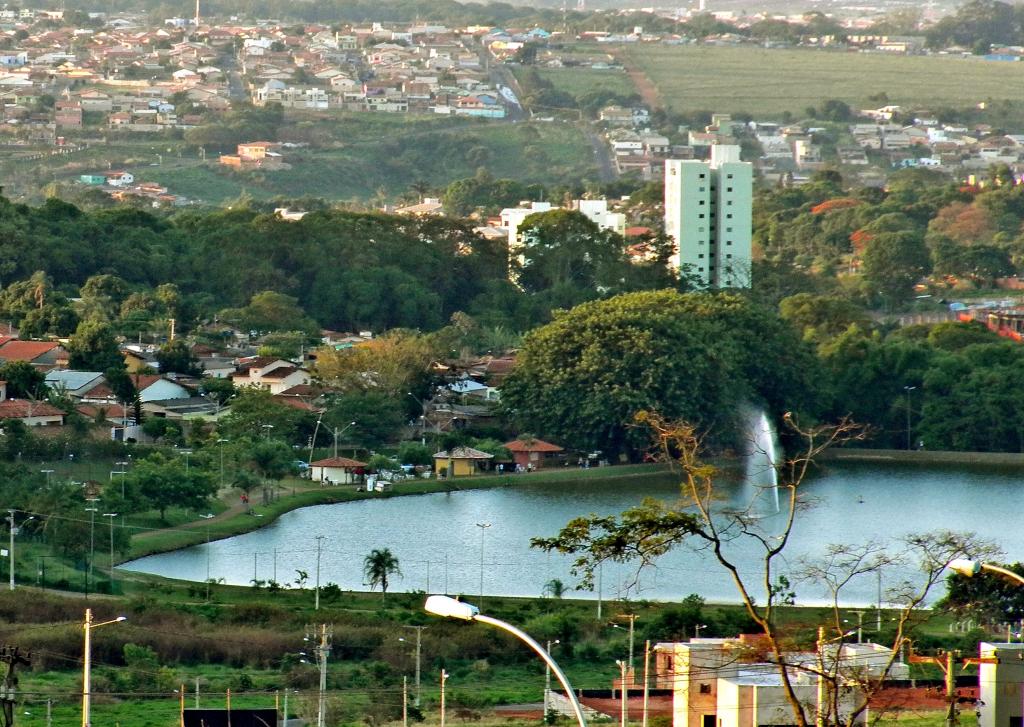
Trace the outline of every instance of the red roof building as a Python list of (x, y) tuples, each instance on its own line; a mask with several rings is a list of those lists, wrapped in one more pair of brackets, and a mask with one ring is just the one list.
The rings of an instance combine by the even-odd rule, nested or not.
[(310, 476), (313, 481), (318, 481), (324, 484), (350, 484), (359, 482), (365, 473), (366, 463), (343, 457), (331, 457), (310, 463)]
[(62, 426), (64, 422), (64, 412), (47, 403), (20, 399), (8, 399), (0, 402), (0, 420), (18, 419), (28, 426)]
[(555, 454), (564, 451), (562, 447), (534, 438), (516, 440), (506, 443), (502, 446), (511, 453), (517, 466), (526, 469), (541, 469), (546, 459)]
[(48, 341), (34, 341), (10, 340), (0, 346), (0, 361), (25, 361), (42, 368), (53, 368), (59, 365), (66, 365), (68, 360), (68, 353), (59, 343)]

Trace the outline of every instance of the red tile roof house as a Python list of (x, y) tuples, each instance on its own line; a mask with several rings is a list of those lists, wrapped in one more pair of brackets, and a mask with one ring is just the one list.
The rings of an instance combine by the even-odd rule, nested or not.
[(562, 447), (535, 438), (528, 438), (505, 443), (503, 447), (510, 452), (516, 465), (526, 469), (540, 469), (547, 458), (556, 453), (564, 451)]
[(62, 426), (64, 422), (64, 412), (45, 402), (17, 399), (7, 399), (6, 382), (0, 380), (0, 424), (7, 420), (18, 419), (28, 426)]
[(0, 346), (0, 361), (4, 362), (13, 361), (26, 361), (39, 368), (48, 369), (67, 365), (69, 354), (58, 342), (10, 340)]

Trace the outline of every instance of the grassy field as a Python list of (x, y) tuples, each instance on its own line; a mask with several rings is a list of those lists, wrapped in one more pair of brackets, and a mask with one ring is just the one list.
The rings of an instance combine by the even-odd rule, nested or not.
[(74, 183), (81, 174), (122, 167), (133, 173), (139, 182), (157, 182), (169, 188), (169, 192), (214, 205), (244, 194), (257, 198), (316, 196), (333, 201), (366, 201), (382, 195), (392, 200), (409, 189), (411, 183), (424, 179), (439, 193), (450, 181), (474, 175), (483, 166), (494, 176), (530, 183), (558, 184), (597, 177), (591, 148), (585, 136), (573, 125), (550, 123), (509, 123), (474, 119), (396, 114), (339, 114), (313, 116), (296, 114), (278, 136), (285, 139), (312, 140), (311, 147), (286, 150), (285, 157), (291, 168), (277, 171), (235, 172), (219, 165), (213, 152), (204, 163), (195, 149), (187, 149), (179, 139), (112, 139), (109, 144), (95, 144), (83, 152), (34, 160), (19, 159), (12, 151), (0, 150), (0, 169), (10, 196), (35, 202), (41, 201), (41, 188), (50, 182)]
[(560, 69), (538, 69), (538, 73), (542, 78), (551, 82), (557, 90), (565, 91), (578, 98), (590, 92), (600, 90), (607, 90), (623, 96), (627, 96), (637, 93), (628, 76), (623, 71), (603, 70), (596, 70), (585, 68), (562, 68)]
[(426, 180), (438, 193), (451, 181), (473, 175), (483, 166), (495, 177), (515, 179), (527, 183), (558, 183), (596, 176), (590, 146), (579, 130), (569, 124), (515, 124), (469, 120), (362, 114), (329, 121), (320, 119), (301, 122), (311, 134), (321, 133), (337, 140), (319, 147), (286, 151), (287, 170), (234, 172), (211, 161), (204, 164), (195, 159), (171, 157), (161, 166), (147, 166), (134, 169), (138, 180), (159, 182), (173, 193), (217, 205), (244, 193), (258, 198), (315, 196), (337, 201), (365, 201), (382, 195), (391, 199), (405, 192), (417, 180)]
[(835, 97), (859, 108), (881, 104), (867, 100), (874, 94), (886, 93), (890, 103), (934, 108), (942, 106), (967, 107), (983, 101), (1002, 99), (1019, 100), (1024, 98), (1024, 64), (988, 62), (975, 58), (900, 56), (793, 49), (765, 49), (749, 47), (670, 46), (643, 44), (622, 49), (620, 56), (645, 73), (657, 88), (663, 102), (676, 112), (710, 111), (725, 112), (746, 112), (756, 115), (776, 115), (789, 111), (801, 116), (805, 108)]

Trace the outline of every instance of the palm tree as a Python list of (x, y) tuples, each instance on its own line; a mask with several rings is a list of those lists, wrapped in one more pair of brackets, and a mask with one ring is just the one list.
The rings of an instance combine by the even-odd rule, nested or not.
[(372, 550), (364, 559), (363, 571), (371, 590), (379, 584), (382, 590), (382, 600), (386, 593), (391, 575), (402, 576), (398, 560), (388, 548)]
[(562, 581), (556, 578), (547, 582), (544, 586), (542, 595), (550, 598), (561, 599), (565, 595), (568, 590)]

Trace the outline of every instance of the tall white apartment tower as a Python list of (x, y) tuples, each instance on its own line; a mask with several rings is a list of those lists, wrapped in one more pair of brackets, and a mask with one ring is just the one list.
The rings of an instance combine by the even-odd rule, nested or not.
[(676, 249), (671, 263), (678, 269), (683, 268), (709, 288), (750, 287), (752, 208), (752, 164), (740, 161), (740, 147), (735, 145), (713, 145), (710, 163), (693, 160), (667, 160), (665, 170), (665, 232), (675, 241)]

